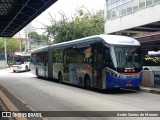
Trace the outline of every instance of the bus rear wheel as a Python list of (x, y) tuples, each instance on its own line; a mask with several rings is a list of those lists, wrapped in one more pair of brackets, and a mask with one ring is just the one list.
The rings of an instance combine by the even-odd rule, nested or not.
[(59, 83), (63, 83), (63, 78), (62, 73), (59, 73), (58, 77)]
[(28, 66), (26, 66), (25, 69), (25, 71), (28, 71)]
[(84, 88), (85, 86), (85, 88), (90, 90), (91, 88), (91, 82), (89, 77), (85, 77)]

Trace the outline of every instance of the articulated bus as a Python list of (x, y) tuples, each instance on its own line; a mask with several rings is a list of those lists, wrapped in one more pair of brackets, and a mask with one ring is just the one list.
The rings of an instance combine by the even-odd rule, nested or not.
[(140, 43), (136, 40), (132, 38), (123, 36), (111, 35), (97, 35), (67, 42), (60, 43), (33, 51), (31, 54), (31, 71), (39, 77), (58, 79), (60, 83), (67, 83), (88, 88), (110, 89), (113, 88), (139, 88), (141, 83), (141, 76), (142, 78), (141, 72), (142, 68)]
[(26, 54), (16, 53), (18, 54), (14, 54), (16, 55), (15, 60), (15, 64), (11, 66), (10, 65), (10, 69), (14, 72), (29, 71), (30, 69), (30, 54)]

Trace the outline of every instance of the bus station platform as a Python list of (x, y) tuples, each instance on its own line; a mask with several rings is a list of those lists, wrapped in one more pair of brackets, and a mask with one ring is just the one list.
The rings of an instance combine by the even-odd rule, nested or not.
[(145, 92), (157, 94), (160, 94), (160, 88), (156, 88), (146, 87), (142, 87), (141, 85), (140, 91)]
[(21, 115), (17, 113), (24, 113), (28, 114), (28, 112), (29, 112), (33, 113), (34, 111), (34, 110), (28, 107), (26, 103), (25, 103), (19, 99), (13, 94), (10, 92), (5, 88), (1, 85), (0, 86), (0, 120), (44, 120), (43, 118), (39, 117), (27, 117), (23, 115), (24, 116), (19, 116)]

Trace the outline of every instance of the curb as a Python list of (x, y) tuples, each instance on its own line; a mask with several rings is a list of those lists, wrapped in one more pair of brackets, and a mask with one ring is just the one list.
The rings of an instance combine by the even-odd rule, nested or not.
[(160, 94), (160, 89), (156, 88), (150, 88), (146, 87), (142, 87), (141, 86), (140, 91), (149, 93)]

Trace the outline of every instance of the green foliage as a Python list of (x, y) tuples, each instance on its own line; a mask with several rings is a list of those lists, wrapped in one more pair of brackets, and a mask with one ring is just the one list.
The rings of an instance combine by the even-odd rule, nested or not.
[(130, 36), (130, 37), (137, 36), (141, 33), (134, 33), (122, 32), (116, 32), (115, 35)]
[(39, 40), (40, 39), (40, 35), (38, 35), (38, 33), (34, 31), (33, 32), (29, 32), (28, 35), (28, 37), (32, 39)]
[(48, 37), (50, 37), (54, 38), (54, 42), (57, 43), (61, 42), (68, 41), (85, 37), (98, 34), (103, 34), (104, 32), (104, 22), (105, 24), (104, 17), (104, 12), (101, 10), (97, 12), (94, 14), (86, 13), (82, 10), (80, 10), (79, 9), (78, 14), (72, 21), (70, 21), (66, 18), (64, 14), (61, 14), (62, 18), (61, 16), (62, 19), (59, 21), (58, 22), (52, 19), (52, 25), (47, 27), (46, 32), (48, 33)]
[(37, 32), (33, 31), (34, 32), (29, 32), (28, 35), (29, 38), (36, 40), (45, 40), (47, 43), (47, 36), (43, 34), (41, 35), (40, 36)]
[(0, 39), (0, 54), (4, 54), (4, 40), (2, 39)]
[[(19, 50), (19, 43), (17, 38), (6, 38), (6, 41), (7, 51), (12, 52), (20, 51)], [(4, 39), (0, 39), (0, 54), (4, 54)]]

